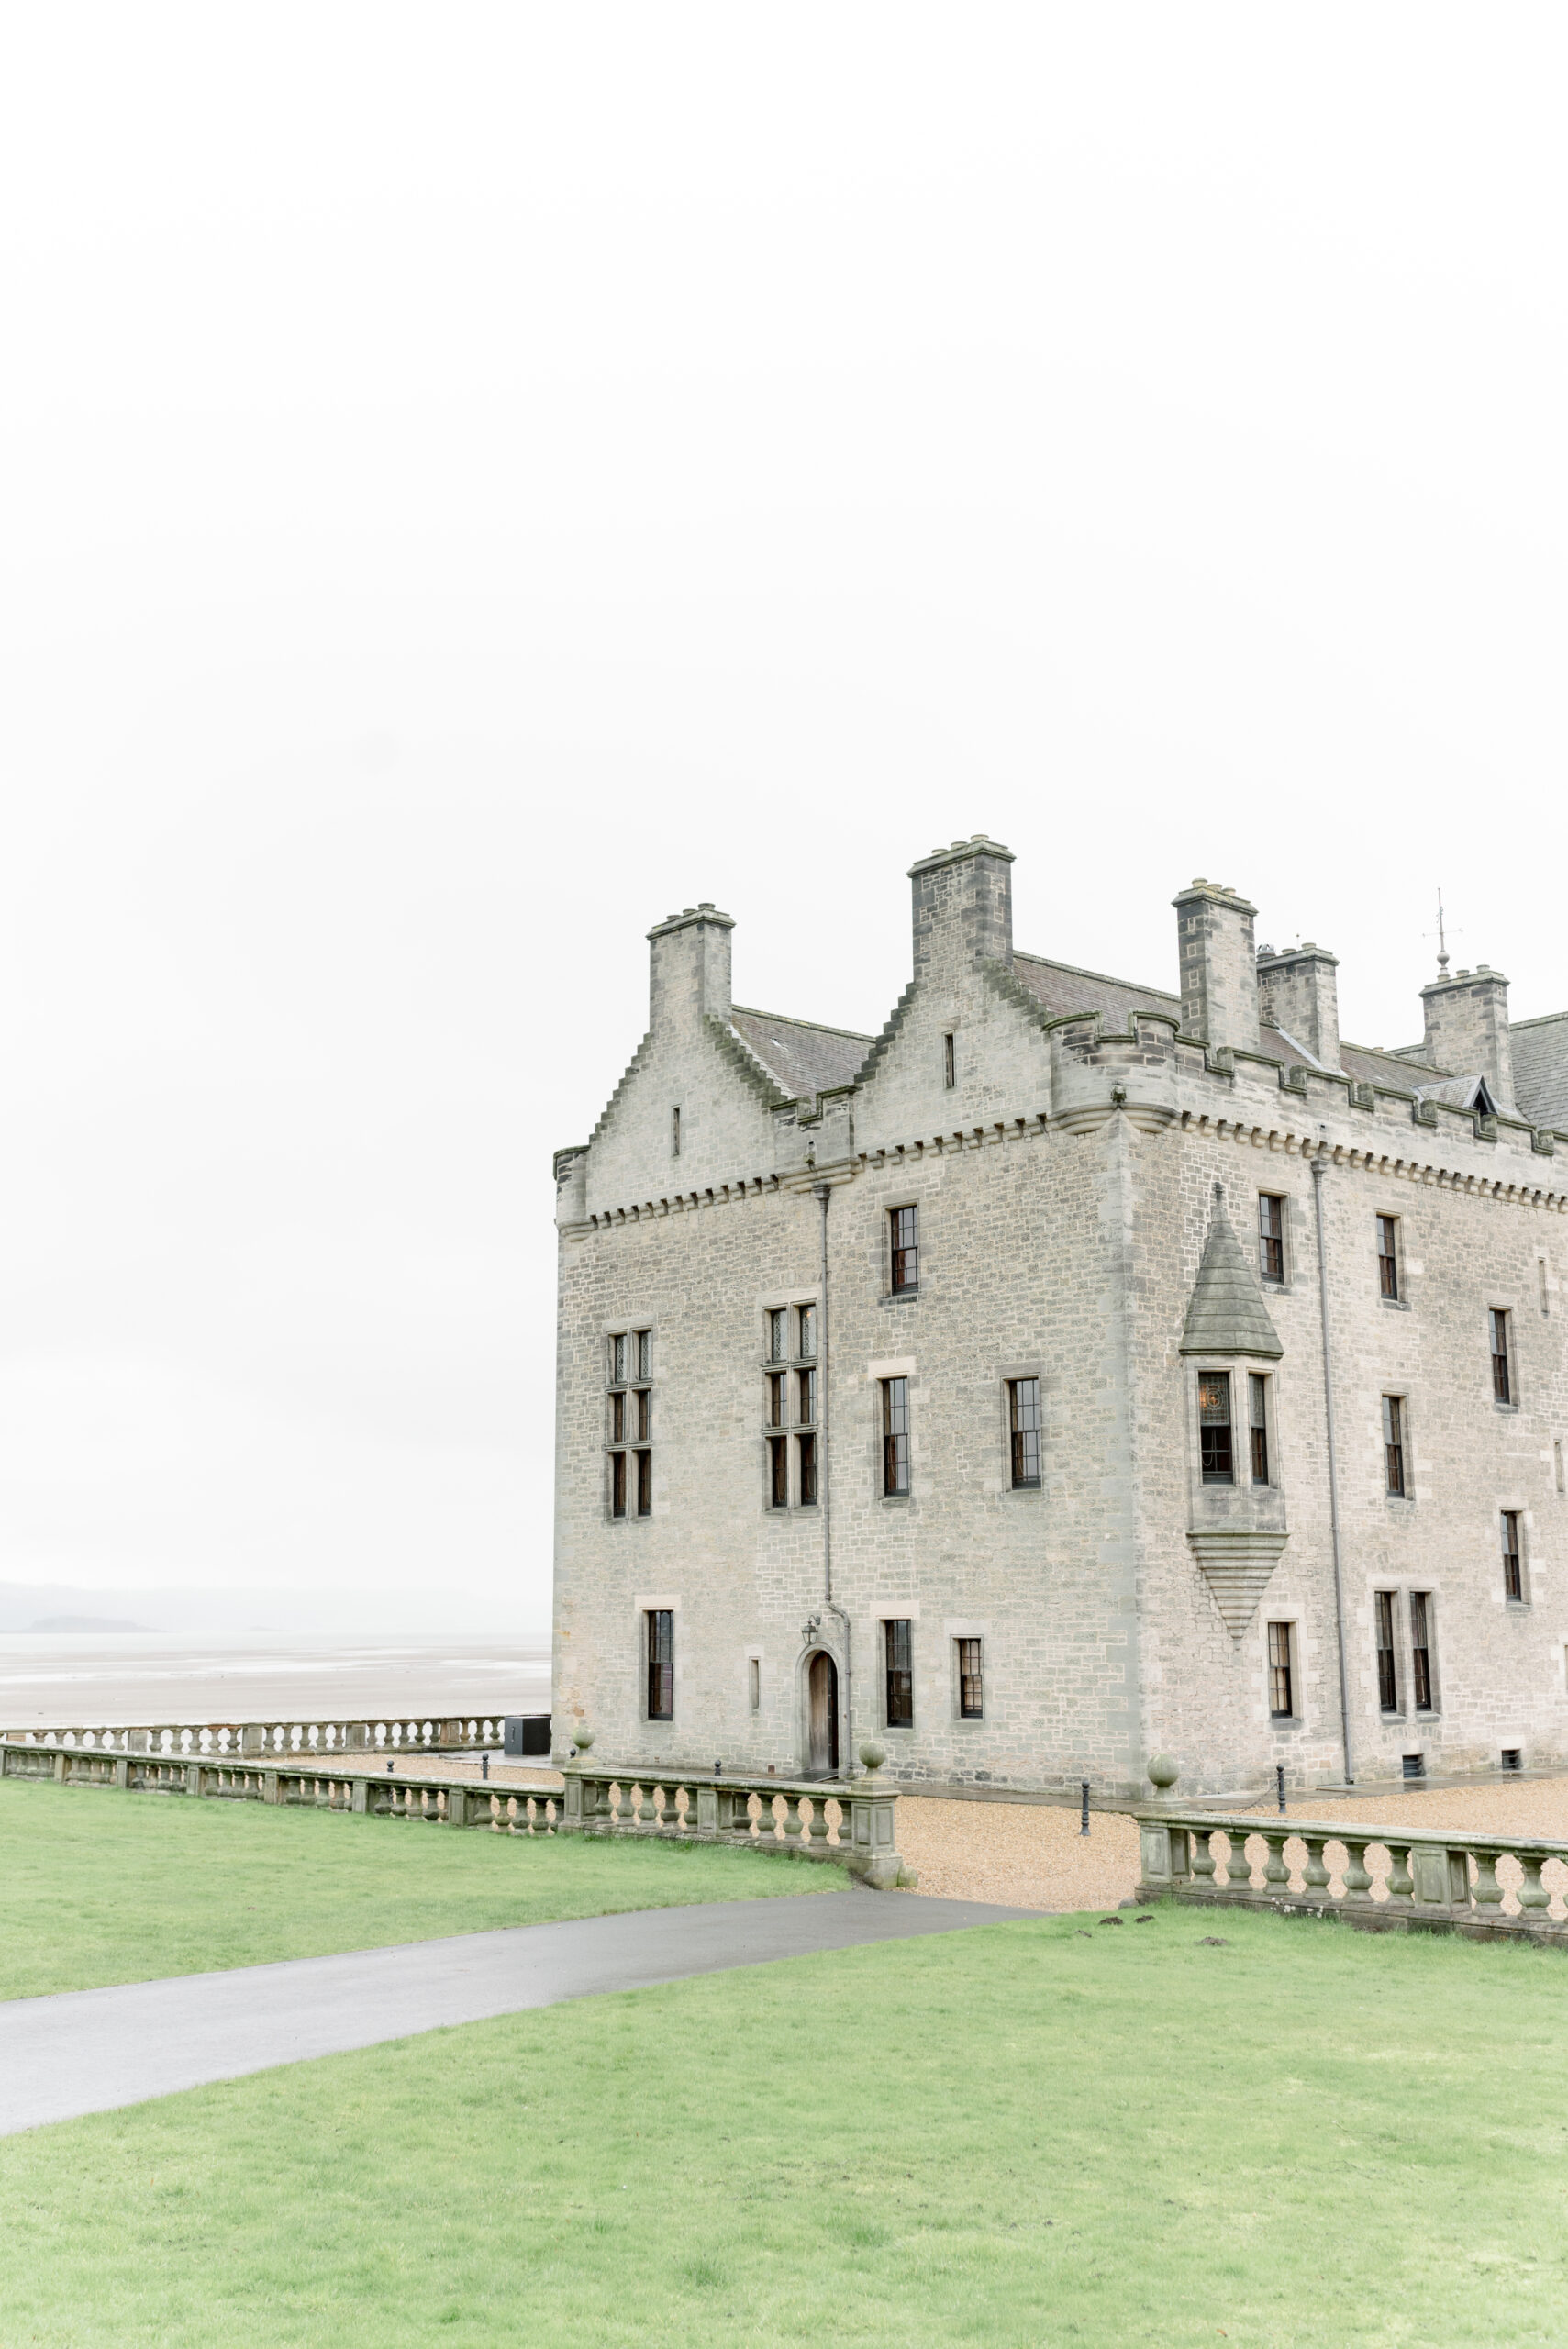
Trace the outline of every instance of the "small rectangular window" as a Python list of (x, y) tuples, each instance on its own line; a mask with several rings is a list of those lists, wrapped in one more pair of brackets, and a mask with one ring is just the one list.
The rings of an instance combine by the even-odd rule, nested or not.
[(769, 1438), (769, 1483), (770, 1507), (776, 1509), (786, 1508), (788, 1504), (787, 1463), (787, 1442), (784, 1437)]
[(1426, 1775), (1424, 1753), (1419, 1752), (1402, 1754), (1402, 1775), (1405, 1779), (1413, 1781), (1424, 1779)]
[(1276, 1720), (1295, 1717), (1292, 1655), (1292, 1628), (1289, 1623), (1271, 1622), (1268, 1626), (1268, 1655), (1271, 1717)]
[(1385, 1462), (1385, 1487), (1390, 1496), (1403, 1497), (1406, 1493), (1406, 1477), (1403, 1397), (1385, 1395), (1383, 1398), (1383, 1424)]
[(815, 1360), (817, 1353), (817, 1307), (808, 1303), (798, 1308), (798, 1354), (801, 1359)]
[(1396, 1219), (1391, 1216), (1379, 1215), (1376, 1219), (1379, 1281), (1381, 1296), (1385, 1298), (1398, 1301), (1399, 1290), (1396, 1248)]
[(673, 1707), (673, 1611), (665, 1609), (649, 1610), (645, 1616), (647, 1648), (647, 1716), (650, 1720), (672, 1720)]
[(1008, 1381), (1011, 1464), (1011, 1479), (1014, 1488), (1039, 1488), (1041, 1482), (1041, 1466), (1040, 1381), (1034, 1377)]
[(767, 1315), (765, 1337), (767, 1359), (777, 1363), (788, 1360), (788, 1314), (785, 1308), (771, 1310)]
[(1522, 1601), (1522, 1576), (1519, 1527), (1519, 1512), (1505, 1509), (1500, 1514), (1501, 1539), (1505, 1591), (1505, 1598), (1511, 1601)]
[(1522, 1749), (1501, 1749), (1500, 1753), (1501, 1767), (1505, 1772), (1515, 1773), (1520, 1772), (1522, 1768)]
[(637, 1440), (642, 1443), (649, 1441), (651, 1431), (651, 1392), (645, 1388), (635, 1392)]
[(1222, 1371), (1199, 1375), (1200, 1453), (1202, 1479), (1207, 1483), (1234, 1482), (1229, 1375)]
[(1284, 1275), (1284, 1200), (1281, 1196), (1259, 1194), (1259, 1211), (1260, 1276), (1263, 1281), (1283, 1285)]
[(1395, 1594), (1389, 1590), (1374, 1593), (1378, 1685), (1380, 1708), (1385, 1713), (1398, 1710), (1396, 1659), (1395, 1646)]
[(681, 1111), (678, 1106), (672, 1108), (671, 1122), (672, 1156), (677, 1158), (681, 1155)]
[(956, 1078), (955, 1035), (950, 1032), (944, 1036), (944, 1084), (947, 1088), (953, 1088)]
[(616, 1392), (611, 1394), (611, 1442), (618, 1445), (626, 1441), (626, 1416), (627, 1396), (622, 1392)]
[(761, 1685), (760, 1658), (752, 1657), (748, 1660), (748, 1682), (749, 1709), (755, 1714), (760, 1709)]
[(1507, 1311), (1493, 1309), (1489, 1315), (1490, 1337), (1494, 1395), (1495, 1400), (1505, 1405), (1511, 1404), (1514, 1380), (1511, 1373), (1509, 1316)]
[(918, 1287), (919, 1253), (917, 1231), (917, 1209), (912, 1206), (892, 1210), (890, 1214), (891, 1287), (894, 1294), (911, 1291)]
[(813, 1369), (802, 1369), (796, 1375), (797, 1395), (797, 1419), (800, 1424), (810, 1426), (815, 1424), (817, 1417), (817, 1372)]
[(1431, 1661), (1431, 1601), (1429, 1593), (1414, 1591), (1410, 1594), (1413, 1697), (1416, 1711), (1429, 1711), (1433, 1709)]
[(767, 1375), (767, 1424), (777, 1429), (784, 1424), (785, 1390), (786, 1380), (784, 1373), (772, 1373)]
[(800, 1505), (804, 1507), (815, 1506), (817, 1499), (817, 1436), (811, 1432), (797, 1437), (798, 1464), (798, 1492)]
[(651, 1377), (651, 1331), (645, 1330), (637, 1333), (637, 1376), (639, 1381), (649, 1381)]
[(648, 1450), (639, 1450), (634, 1455), (637, 1464), (637, 1513), (639, 1517), (649, 1517), (651, 1512), (651, 1455)]
[(631, 1356), (629, 1336), (624, 1333), (614, 1337), (611, 1341), (611, 1384), (618, 1386), (626, 1384), (628, 1378)]
[(913, 1697), (911, 1622), (907, 1620), (884, 1620), (885, 1721), (889, 1729), (913, 1726)]
[(982, 1661), (982, 1641), (978, 1638), (962, 1638), (956, 1642), (959, 1680), (959, 1709), (961, 1718), (975, 1719), (984, 1718), (984, 1685)]
[(627, 1511), (627, 1455), (623, 1451), (611, 1453), (611, 1500), (612, 1515), (616, 1518), (624, 1518)]
[(910, 1488), (909, 1416), (906, 1378), (899, 1377), (883, 1380), (884, 1493), (887, 1496), (906, 1496)]
[(1266, 1486), (1270, 1483), (1267, 1412), (1268, 1379), (1264, 1375), (1249, 1374), (1249, 1394), (1251, 1478), (1254, 1485)]

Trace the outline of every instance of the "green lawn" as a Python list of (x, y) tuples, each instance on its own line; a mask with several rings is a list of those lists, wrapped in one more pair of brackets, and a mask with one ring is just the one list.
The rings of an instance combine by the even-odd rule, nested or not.
[(528, 1838), (284, 1808), (0, 1780), (0, 1999), (120, 1983), (638, 1908), (843, 1888), (838, 1867), (699, 1846), (626, 1847), (576, 1838)]
[(439, 2032), (0, 2142), (0, 2339), (7, 2349), (341, 2348), (343, 2343), (717, 2344), (788, 2342), (1033, 2349), (1043, 2343), (1433, 2344), (1558, 2343), (1568, 2337), (1561, 2048), (1568, 1966), (1556, 1953), (1359, 1934), (1334, 1925), (1168, 1909), (1145, 1926), (1053, 1919), (805, 1959)]

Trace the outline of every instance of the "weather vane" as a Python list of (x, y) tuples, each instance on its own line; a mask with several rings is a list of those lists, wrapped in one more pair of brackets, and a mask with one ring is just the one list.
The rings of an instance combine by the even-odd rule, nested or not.
[[(1446, 976), (1450, 957), (1446, 948), (1445, 916), (1440, 886), (1437, 897), (1437, 926), (1436, 932), (1439, 947), (1437, 959), (1440, 975)], [(1426, 933), (1429, 937), (1434, 933)], [(1464, 933), (1458, 931), (1456, 935)]]

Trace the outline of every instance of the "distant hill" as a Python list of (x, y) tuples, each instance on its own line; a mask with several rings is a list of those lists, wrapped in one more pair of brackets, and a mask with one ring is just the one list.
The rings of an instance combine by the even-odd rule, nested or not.
[(128, 1620), (103, 1617), (62, 1615), (36, 1620), (25, 1629), (35, 1633), (108, 1633), (150, 1631), (157, 1628)]

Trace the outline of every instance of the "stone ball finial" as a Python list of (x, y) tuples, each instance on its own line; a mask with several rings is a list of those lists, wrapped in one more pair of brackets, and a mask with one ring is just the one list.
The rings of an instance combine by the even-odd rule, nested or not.
[(1147, 1765), (1147, 1776), (1155, 1787), (1163, 1791), (1174, 1786), (1180, 1775), (1179, 1765), (1173, 1757), (1163, 1752), (1150, 1757)]
[(862, 1740), (858, 1749), (860, 1760), (868, 1772), (874, 1772), (883, 1765), (886, 1758), (886, 1748), (875, 1739)]
[(584, 1726), (578, 1726), (570, 1732), (571, 1742), (581, 1752), (585, 1753), (591, 1749), (595, 1740), (595, 1731)]

